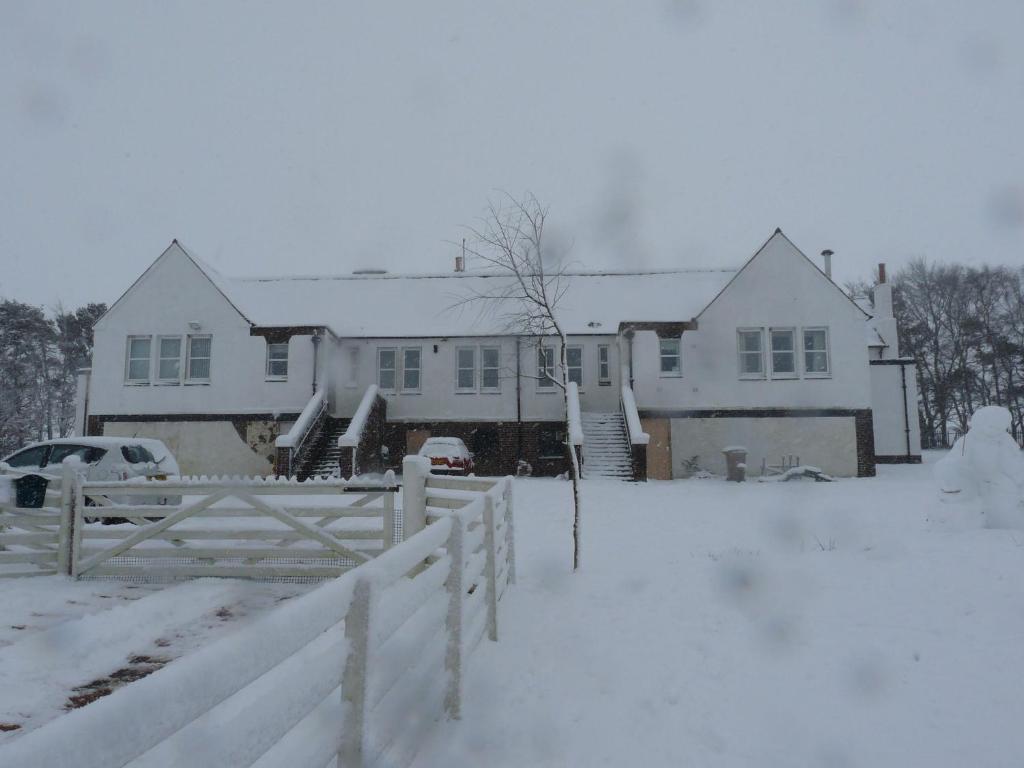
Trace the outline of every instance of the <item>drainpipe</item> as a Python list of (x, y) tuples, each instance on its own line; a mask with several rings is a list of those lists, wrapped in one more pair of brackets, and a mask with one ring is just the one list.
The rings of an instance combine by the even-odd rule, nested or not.
[(521, 374), (521, 337), (516, 335), (516, 409), (517, 431), (517, 465), (514, 474), (518, 474), (518, 463), (522, 458), (522, 412), (521, 389), (522, 385)]
[(319, 329), (314, 331), (311, 339), (313, 346), (313, 363), (312, 386), (312, 392), (314, 396), (318, 388), (318, 354), (321, 338)]
[(902, 393), (904, 409), (905, 440), (906, 444), (906, 455), (909, 459), (911, 455), (911, 443), (909, 421), (909, 409), (906, 378), (906, 365), (901, 363), (900, 366)]
[(628, 372), (630, 389), (633, 389), (634, 385), (634, 373), (633, 350), (633, 341), (635, 333), (632, 329), (627, 329), (624, 334), (627, 341), (627, 350)]

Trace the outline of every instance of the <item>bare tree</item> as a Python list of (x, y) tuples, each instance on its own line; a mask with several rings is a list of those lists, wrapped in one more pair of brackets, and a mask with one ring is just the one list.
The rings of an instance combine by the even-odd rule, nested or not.
[[(480, 305), (480, 310), (497, 318), (504, 331), (537, 339), (537, 378), (547, 380), (562, 390), (566, 419), (567, 449), (569, 455), (574, 507), (573, 540), (573, 570), (580, 567), (581, 510), (580, 463), (568, 426), (570, 401), (566, 333), (559, 319), (558, 308), (569, 287), (564, 265), (555, 261), (545, 249), (544, 230), (548, 211), (531, 193), (519, 200), (506, 193), (499, 204), (489, 200), (486, 212), (477, 225), (467, 227), (469, 238), (465, 245), (467, 253), (484, 266), (508, 278), (504, 280), (488, 280), (486, 289), (473, 288), (459, 303)], [(542, 359), (544, 340), (552, 337), (558, 340), (560, 366), (557, 376)]]

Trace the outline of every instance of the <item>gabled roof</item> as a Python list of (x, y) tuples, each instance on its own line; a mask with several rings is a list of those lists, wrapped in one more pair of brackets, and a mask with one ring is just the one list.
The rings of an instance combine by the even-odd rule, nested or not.
[(179, 252), (187, 258), (211, 283), (225, 299), (246, 322), (253, 324), (232, 300), (226, 288), (228, 281), (213, 268), (196, 258), (175, 238), (171, 243), (123, 293), (107, 309), (96, 321), (97, 325), (110, 314), (126, 296), (152, 272), (161, 262)]
[(860, 312), (867, 318), (871, 316), (859, 304), (844, 291), (809, 258), (782, 232), (781, 228), (776, 228), (775, 232), (766, 240), (758, 250), (754, 253), (722, 288), (695, 317), (699, 319), (731, 285), (739, 276), (746, 269), (762, 254), (773, 241), (781, 239), (807, 262), (821, 277), (825, 281), (846, 300), (850, 302)]

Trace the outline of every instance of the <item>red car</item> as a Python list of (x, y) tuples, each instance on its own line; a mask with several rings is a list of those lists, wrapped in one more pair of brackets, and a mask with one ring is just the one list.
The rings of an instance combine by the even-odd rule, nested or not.
[(426, 440), (420, 449), (417, 455), (429, 458), (431, 462), (431, 472), (435, 473), (468, 475), (473, 472), (475, 467), (472, 454), (461, 439), (450, 437), (431, 437)]

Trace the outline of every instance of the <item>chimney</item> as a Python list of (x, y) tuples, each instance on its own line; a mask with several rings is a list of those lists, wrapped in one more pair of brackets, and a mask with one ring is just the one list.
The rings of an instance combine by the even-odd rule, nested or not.
[(832, 278), (832, 257), (834, 253), (832, 250), (826, 249), (821, 252), (821, 256), (823, 257), (824, 267), (824, 271), (827, 277), (830, 279)]
[(879, 263), (878, 270), (879, 284), (883, 284), (887, 282), (886, 273), (886, 263)]
[(873, 325), (888, 346), (882, 350), (882, 359), (893, 359), (899, 357), (898, 331), (893, 311), (893, 301), (892, 286), (887, 282), (886, 267), (885, 263), (879, 263), (878, 268), (878, 283), (873, 290)]
[(462, 245), (462, 254), (455, 257), (455, 266), (454, 270), (457, 274), (465, 271), (465, 238), (463, 238)]

